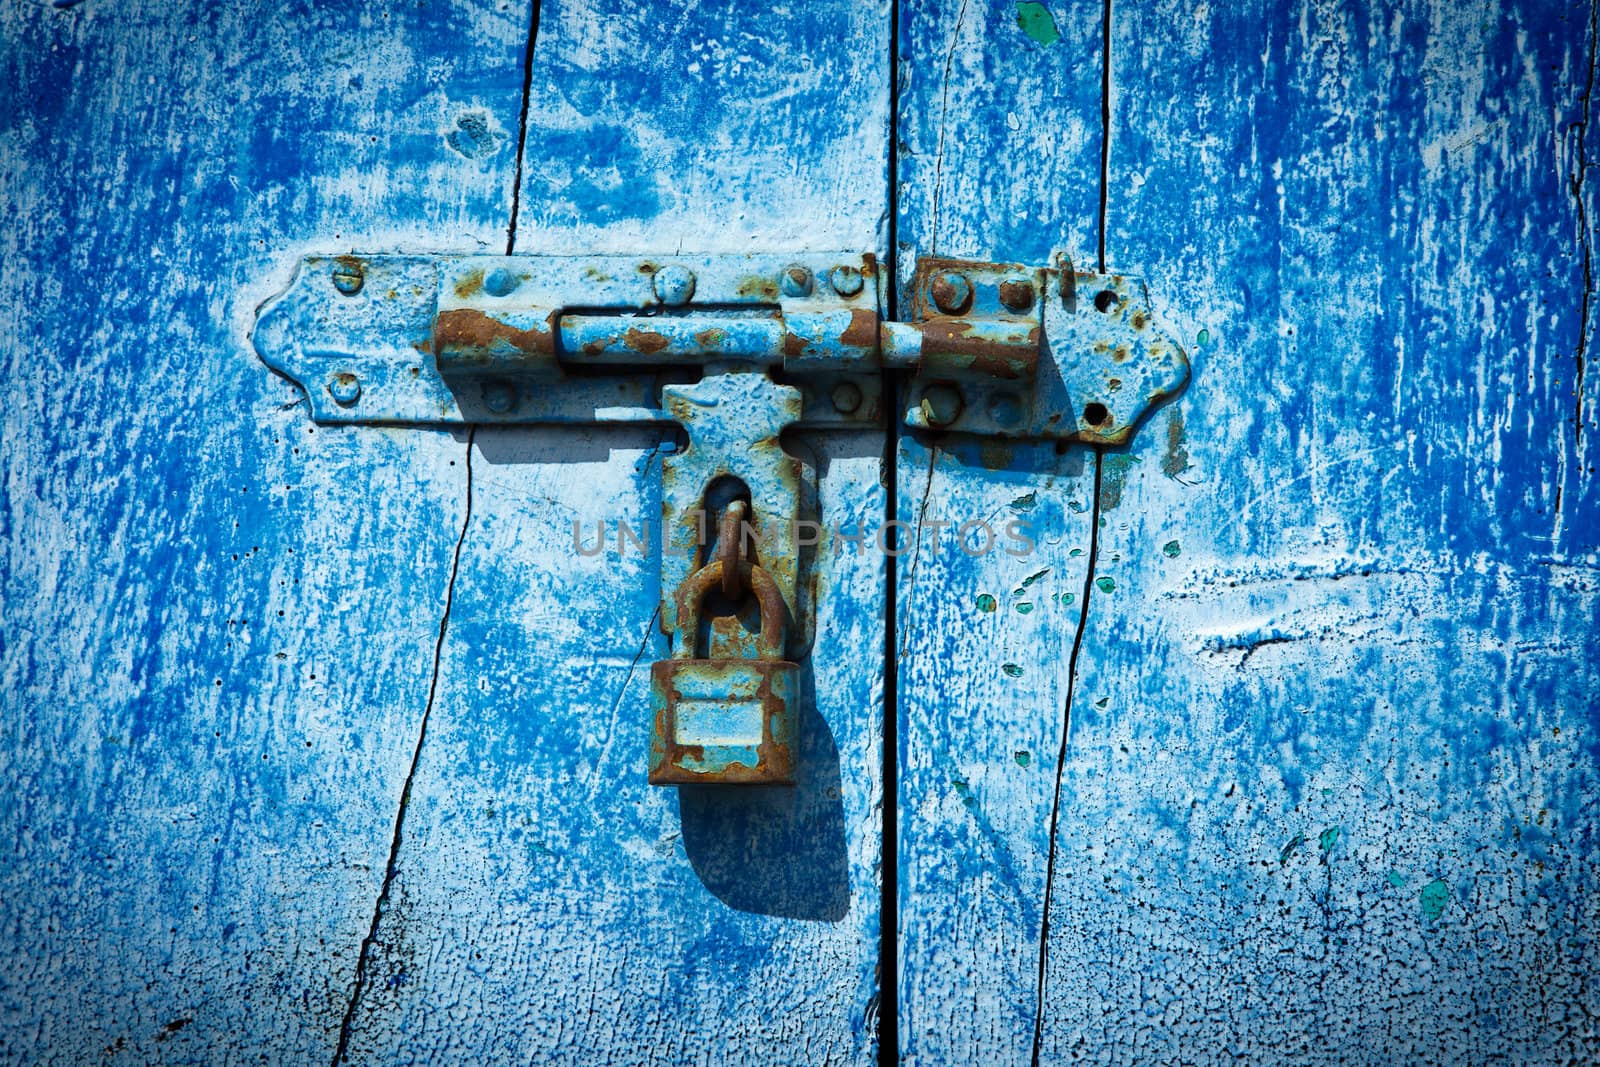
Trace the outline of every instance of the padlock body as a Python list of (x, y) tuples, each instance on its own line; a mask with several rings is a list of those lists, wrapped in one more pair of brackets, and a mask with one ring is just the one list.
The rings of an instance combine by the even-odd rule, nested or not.
[(793, 785), (796, 762), (796, 720), (799, 700), (798, 665), (787, 661), (736, 659), (674, 659), (652, 665), (652, 728), (649, 780), (654, 785), (710, 784)]

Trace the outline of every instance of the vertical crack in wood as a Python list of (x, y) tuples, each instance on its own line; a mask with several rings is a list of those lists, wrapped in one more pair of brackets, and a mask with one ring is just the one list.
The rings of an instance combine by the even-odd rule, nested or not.
[(1032, 1067), (1038, 1067), (1040, 1059), (1050, 924), (1050, 912), (1057, 852), (1057, 833), (1065, 759), (1068, 748), (1073, 700), (1079, 656), (1085, 634), (1096, 567), (1101, 509), (1102, 453), (1096, 449), (1095, 455), (1091, 525), (1086, 569), (1082, 592), (1080, 614), (1070, 652), (1068, 667), (1068, 683), (1062, 713), (1061, 738), (1055, 767), (1054, 792), (1049, 824), (1047, 864), (1039, 943), (1036, 983), (1036, 1005), (1031, 1060)]
[(510, 218), (507, 230), (506, 255), (514, 254), (520, 207), (520, 198), (530, 102), (534, 54), (540, 15), (540, 0), (531, 0), (528, 31), (523, 62), (523, 77)]
[[(929, 460), (924, 489), (920, 501), (913, 541), (913, 549), (907, 584), (908, 623), (906, 637), (901, 642), (898, 648), (899, 655), (904, 655), (915, 610), (914, 589), (917, 576), (923, 534), (939, 448), (936, 444), (929, 447)], [(900, 546), (896, 543), (896, 552), (900, 551)]]
[[(473, 497), (473, 451), (477, 426), (471, 424), (466, 438), (464, 515), (452, 555), (445, 596), (445, 603), (438, 627), (425, 706), (394, 821), (386, 867), (368, 931), (361, 944), (350, 994), (341, 1022), (333, 1064), (345, 1063), (357, 1011), (367, 984), (370, 961), (397, 872), (405, 818), (436, 698), (441, 672), (442, 652), (453, 605), (462, 552), (471, 524)], [(515, 247), (532, 80), (532, 63), (539, 21), (540, 0), (531, 0), (523, 64), (521, 96), (510, 214), (507, 229), (506, 255), (514, 254)]]
[(1577, 208), (1583, 284), (1580, 305), (1579, 331), (1575, 353), (1574, 414), (1573, 426), (1574, 458), (1579, 470), (1583, 469), (1581, 453), (1584, 409), (1584, 396), (1589, 329), (1595, 285), (1593, 270), (1593, 244), (1584, 191), (1587, 167), (1586, 146), (1596, 68), (1597, 33), (1600, 29), (1600, 3), (1591, 3), (1588, 27), (1588, 49), (1586, 81), (1582, 97), (1576, 149), (1576, 165), (1569, 183)]
[(956, 24), (951, 34), (946, 52), (941, 90), (941, 106), (933, 188), (932, 223), (929, 250), (930, 256), (939, 252), (938, 238), (942, 184), (942, 170), (947, 122), (949, 89), (955, 51), (968, 5), (968, 0), (963, 0), (958, 12)]
[(368, 931), (360, 946), (352, 988), (341, 1023), (338, 1042), (332, 1063), (336, 1065), (345, 1061), (356, 1015), (367, 981), (371, 957), (397, 872), (405, 818), (437, 693), (441, 670), (442, 652), (452, 608), (462, 552), (471, 522), (473, 495), (473, 475), (472, 454), (476, 429), (469, 428), (466, 444), (466, 483), (464, 515), (452, 557), (445, 595), (445, 601), (436, 636), (429, 686), (424, 710), (395, 818), (385, 872)]
[(659, 623), (661, 609), (659, 599), (644, 628), (639, 645), (629, 665), (628, 670), (611, 704), (607, 739), (595, 761), (594, 777), (588, 793), (588, 798), (592, 802), (596, 799), (604, 779), (602, 770), (610, 755), (617, 733), (617, 723), (620, 707), (643, 656)]

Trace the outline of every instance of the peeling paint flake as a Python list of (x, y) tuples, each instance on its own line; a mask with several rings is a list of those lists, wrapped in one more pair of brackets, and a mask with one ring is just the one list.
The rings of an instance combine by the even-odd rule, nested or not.
[(1050, 46), (1059, 41), (1061, 36), (1053, 15), (1045, 4), (1028, 0), (1016, 4), (1015, 22), (1026, 36), (1039, 45)]

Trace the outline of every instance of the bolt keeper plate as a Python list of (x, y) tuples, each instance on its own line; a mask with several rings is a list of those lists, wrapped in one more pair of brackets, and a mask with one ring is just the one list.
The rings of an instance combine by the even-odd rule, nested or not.
[(1190, 374), (1186, 355), (1174, 339), (1155, 328), (1143, 280), (1130, 275), (1077, 272), (1060, 256), (1052, 268), (931, 258), (919, 259), (909, 288), (911, 317), (922, 333), (922, 358), (905, 397), (904, 424), (912, 428), (1004, 438), (1067, 440), (1103, 445), (1126, 444), (1147, 411), (1184, 387)]

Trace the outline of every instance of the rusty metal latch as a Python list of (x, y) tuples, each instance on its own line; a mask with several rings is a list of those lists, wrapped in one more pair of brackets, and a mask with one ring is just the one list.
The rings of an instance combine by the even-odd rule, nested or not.
[[(1049, 267), (924, 257), (909, 280), (907, 322), (886, 318), (886, 275), (872, 254), (551, 256), (334, 255), (305, 257), (287, 289), (260, 307), (252, 339), (263, 361), (301, 386), (317, 422), (395, 424), (676, 423), (688, 444), (662, 461), (661, 620), (680, 653), (656, 671), (657, 732), (652, 781), (784, 782), (790, 774), (792, 719), (769, 717), (775, 707), (791, 712), (794, 663), (782, 657), (808, 640), (802, 571), (802, 502), (815, 497), (814, 472), (779, 444), (786, 428), (880, 427), (885, 369), (911, 372), (899, 417), (911, 430), (1106, 445), (1126, 443), (1150, 408), (1185, 385), (1189, 366), (1180, 345), (1154, 328), (1142, 282), (1129, 275), (1077, 273), (1061, 256)], [(749, 579), (760, 597), (762, 637), (724, 626), (701, 661), (689, 654), (702, 639), (700, 596), (718, 584), (727, 609)], [(724, 533), (716, 558), (707, 554), (707, 516), (733, 511), (723, 530), (754, 527), (760, 558), (731, 553)], [(693, 736), (723, 736), (728, 751), (712, 760)], [(720, 692), (733, 718), (706, 710)], [(701, 686), (707, 662), (720, 682)], [(692, 611), (679, 595), (696, 589)], [(777, 610), (777, 638), (766, 624)]]
[(901, 416), (908, 427), (1009, 438), (1124, 444), (1149, 408), (1184, 385), (1189, 369), (1180, 345), (1154, 328), (1142, 282), (1131, 275), (1078, 273), (1063, 258), (1048, 267), (930, 258), (918, 260), (908, 291), (908, 321), (887, 321), (884, 272), (872, 254), (673, 256), (314, 256), (305, 258), (287, 290), (261, 307), (253, 338), (263, 361), (302, 386), (316, 421), (401, 424), (662, 422), (673, 420), (661, 387), (695, 380), (704, 368), (768, 369), (801, 386), (800, 426), (878, 426), (881, 369), (915, 371)]

